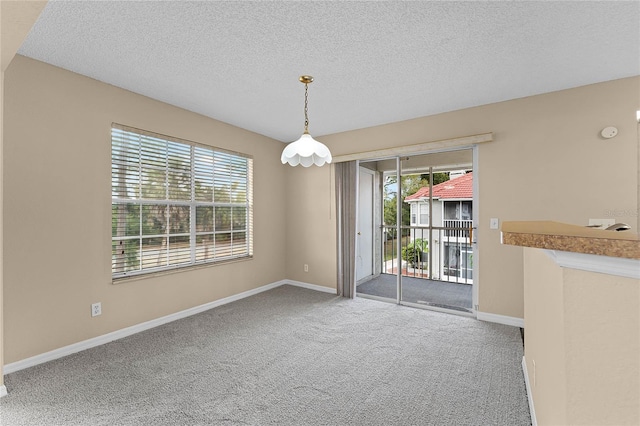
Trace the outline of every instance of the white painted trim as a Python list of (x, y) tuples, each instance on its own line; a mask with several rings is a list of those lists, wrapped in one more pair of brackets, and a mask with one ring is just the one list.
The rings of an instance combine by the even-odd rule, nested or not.
[(7, 394), (7, 390), (5, 385), (0, 385), (0, 398), (6, 396)]
[(472, 185), (472, 225), (474, 229), (475, 239), (475, 245), (472, 241), (473, 262), (472, 271), (473, 276), (472, 291), (472, 312), (476, 312), (479, 302), (479, 289), (481, 282), (481, 278), (479, 268), (480, 260), (479, 241), (478, 237), (480, 233), (479, 218), (479, 213), (481, 204), (480, 197), (480, 187), (479, 185), (481, 177), (479, 167), (479, 145), (474, 145), (472, 149), (472, 170), (473, 174)]
[(292, 280), (285, 279), (281, 284), (286, 284), (299, 287), (332, 294), (337, 295), (337, 289), (308, 283)]
[(364, 152), (339, 155), (333, 157), (333, 163), (357, 160), (385, 159), (400, 156), (412, 155), (442, 151), (471, 148), (474, 144), (489, 142), (493, 141), (493, 133), (485, 133), (469, 136), (433, 141), (412, 145), (377, 150)]
[(394, 298), (388, 298), (380, 296), (372, 295), (364, 293), (357, 293), (357, 289), (356, 292), (356, 297), (366, 299), (387, 303), (393, 303), (393, 304), (397, 303), (396, 299)]
[(512, 317), (495, 314), (477, 311), (477, 319), (481, 321), (491, 322), (523, 328), (525, 328), (524, 319), (522, 318)]
[(526, 390), (528, 401), (530, 411), (530, 415), (532, 423), (532, 426), (537, 426), (537, 417), (536, 419), (534, 404), (532, 390), (530, 384), (526, 361), (525, 357), (523, 355), (522, 364), (522, 368), (524, 376)]
[(588, 254), (562, 251), (544, 250), (546, 254), (556, 262), (559, 266), (569, 268), (587, 271), (631, 278), (640, 279), (640, 260)]
[[(374, 217), (374, 212), (375, 208), (374, 204), (375, 184), (375, 179), (376, 173), (368, 168), (360, 166), (360, 160), (357, 161), (358, 166), (357, 191), (356, 198), (357, 202), (356, 231), (360, 228), (360, 186), (361, 182), (360, 173), (364, 173), (371, 176), (371, 229), (363, 230), (365, 232), (370, 232), (371, 236), (371, 269), (372, 275), (375, 270), (375, 240), (374, 236), (375, 232)], [(360, 239), (356, 237), (356, 260), (358, 256), (360, 250), (359, 245)], [(357, 283), (358, 268), (356, 263), (356, 268), (355, 272), (356, 278), (356, 285)], [(359, 231), (357, 235), (361, 235)]]
[(461, 316), (471, 318), (475, 318), (475, 314), (471, 312), (459, 311), (459, 310), (443, 308), (437, 306), (433, 306), (425, 304), (416, 303), (400, 301), (400, 305), (405, 306), (436, 312), (446, 313), (447, 314)]

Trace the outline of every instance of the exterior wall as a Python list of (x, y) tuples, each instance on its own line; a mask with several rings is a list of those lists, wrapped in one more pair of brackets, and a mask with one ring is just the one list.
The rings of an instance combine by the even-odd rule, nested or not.
[[(442, 279), (449, 281), (470, 284), (474, 283), (470, 273), (472, 266), (472, 260), (469, 260), (468, 253), (472, 252), (472, 246), (469, 242), (468, 237), (469, 233), (459, 232), (455, 235), (447, 235), (444, 230), (440, 248), (442, 255), (442, 259), (440, 272)], [(473, 204), (472, 199), (459, 199), (457, 200), (442, 200), (441, 205), (441, 224), (445, 227), (451, 226), (450, 220), (461, 221), (469, 221), (458, 223), (454, 222), (455, 226), (465, 227), (472, 226), (472, 221), (473, 217), (471, 215), (463, 216), (461, 203), (466, 202)], [(451, 274), (446, 267), (451, 255), (448, 251), (450, 246), (454, 246), (459, 252), (457, 260), (458, 272)], [(456, 210), (456, 219), (447, 219), (446, 207), (452, 204), (457, 205)]]
[[(477, 169), (474, 173), (478, 187), (478, 249), (478, 290), (479, 311), (516, 318), (523, 318), (523, 261), (519, 248), (500, 245), (500, 232), (489, 228), (490, 217), (505, 220), (553, 220), (566, 223), (587, 224), (589, 218), (613, 218), (636, 227), (638, 220), (638, 128), (634, 112), (640, 108), (640, 77), (623, 79), (395, 123), (331, 135), (317, 138), (329, 146), (335, 156), (386, 149), (489, 132), (494, 132), (494, 141), (478, 145)], [(296, 181), (295, 202), (289, 202), (291, 222), (288, 226), (301, 232), (287, 246), (287, 257), (294, 258), (303, 250), (309, 258), (320, 257), (328, 260), (319, 275), (306, 277), (310, 283), (335, 286), (336, 265), (334, 237), (316, 239), (311, 246), (309, 237), (318, 235), (331, 236), (335, 235), (335, 221), (325, 219), (313, 223), (313, 227), (304, 226), (309, 221), (305, 211), (311, 203), (316, 211), (327, 212), (334, 207), (324, 194), (329, 172), (315, 171), (304, 175), (296, 170), (289, 170), (288, 179), (305, 179)], [(599, 135), (602, 128), (613, 125), (619, 128), (619, 135), (606, 141)], [(315, 193), (318, 187), (323, 195)]]
[[(428, 249), (431, 251), (430, 258), (433, 266), (431, 278), (438, 279), (443, 279), (443, 271), (442, 258), (444, 243), (444, 239), (438, 237), (439, 234), (437, 230), (434, 232), (433, 245)], [(433, 227), (441, 227), (443, 218), (443, 202), (438, 199), (434, 199), (433, 201), (431, 222)], [(412, 241), (418, 238), (423, 238), (428, 239), (428, 231), (415, 230), (411, 230), (411, 239)], [(420, 201), (412, 201), (411, 204), (415, 204), (417, 209), (417, 224), (414, 226), (429, 226), (424, 224), (420, 223), (420, 205), (428, 205), (428, 202)]]
[[(5, 363), (9, 363), (275, 282), (285, 279), (286, 193), (286, 169), (279, 161), (283, 143), (27, 58), (16, 56), (5, 74), (4, 183), (5, 270), (4, 275)], [(113, 122), (252, 155), (254, 159), (254, 258), (114, 284), (111, 279), (111, 152), (110, 129)], [(90, 317), (90, 304), (102, 302), (102, 316)]]
[[(432, 219), (434, 224), (442, 224), (443, 222), (444, 215), (443, 210), (443, 204), (441, 200), (434, 200), (434, 205), (432, 209), (433, 218)], [(440, 226), (442, 225), (438, 225), (436, 226)]]

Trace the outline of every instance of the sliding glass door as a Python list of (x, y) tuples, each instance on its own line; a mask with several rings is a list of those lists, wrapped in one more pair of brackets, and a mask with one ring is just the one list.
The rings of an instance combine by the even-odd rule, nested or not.
[[(469, 313), (473, 312), (473, 167), (472, 150), (467, 150), (381, 159), (360, 163), (361, 176), (374, 176), (374, 194), (371, 198), (380, 200), (371, 203), (368, 196), (360, 201), (360, 213), (366, 213), (368, 206), (373, 205), (374, 211), (379, 210), (373, 226), (374, 256), (379, 256), (379, 261), (374, 261), (369, 273), (359, 275), (356, 291), (358, 295), (414, 306), (451, 310)], [(358, 252), (359, 258), (356, 262), (364, 262), (367, 251), (364, 245)], [(369, 241), (365, 238), (359, 226), (358, 241)], [(364, 192), (370, 188), (368, 177), (364, 177), (365, 187)]]
[(369, 297), (389, 301), (398, 302), (398, 291), (397, 272), (399, 265), (399, 248), (397, 224), (398, 185), (396, 180), (378, 169), (379, 160), (359, 162), (358, 203), (358, 218), (356, 242), (356, 293)]

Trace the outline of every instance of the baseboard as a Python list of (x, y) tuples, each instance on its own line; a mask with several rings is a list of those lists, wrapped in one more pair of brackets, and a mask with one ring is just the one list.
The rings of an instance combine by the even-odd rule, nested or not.
[(303, 282), (285, 279), (283, 284), (288, 284), (294, 286), (300, 287), (317, 291), (333, 294), (337, 294), (337, 289)]
[(483, 321), (496, 323), (518, 327), (525, 328), (524, 319), (522, 318), (512, 317), (495, 314), (477, 311), (477, 319)]
[(532, 423), (532, 426), (537, 426), (537, 421), (535, 413), (533, 398), (532, 391), (530, 384), (526, 361), (524, 355), (523, 357), (522, 364), (522, 368), (524, 376), (526, 390), (530, 412), (531, 419)]
[(6, 396), (7, 394), (7, 390), (5, 385), (0, 385), (0, 398)]
[[(236, 301), (280, 286), (286, 284), (298, 285), (286, 280), (282, 280), (264, 286), (191, 308), (162, 317), (112, 332), (107, 334), (73, 344), (25, 359), (4, 365), (4, 374), (8, 374), (44, 363), (113, 341), (174, 321), (194, 315), (216, 307)], [(325, 289), (326, 287), (315, 286), (310, 284), (305, 284), (306, 288), (316, 289), (315, 287)]]

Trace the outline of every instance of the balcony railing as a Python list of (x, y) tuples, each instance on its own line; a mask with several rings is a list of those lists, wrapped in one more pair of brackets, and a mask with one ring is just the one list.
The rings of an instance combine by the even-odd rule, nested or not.
[(444, 237), (469, 238), (470, 230), (472, 227), (472, 220), (443, 220)]
[(399, 266), (404, 276), (468, 284), (473, 282), (473, 267), (472, 240), (473, 236), (472, 221), (456, 221), (450, 220), (445, 222), (443, 227), (405, 226), (400, 227), (401, 248), (399, 253), (396, 235), (397, 231), (395, 226), (382, 226), (383, 238), (382, 257), (383, 273), (397, 274)]

